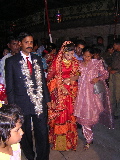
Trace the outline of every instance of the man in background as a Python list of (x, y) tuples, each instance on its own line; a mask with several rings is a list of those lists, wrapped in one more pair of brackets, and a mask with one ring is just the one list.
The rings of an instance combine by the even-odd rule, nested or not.
[(10, 57), (14, 55), (20, 51), (20, 46), (19, 46), (17, 37), (13, 36), (9, 36), (11, 37), (8, 37), (8, 41), (7, 45), (10, 50), (10, 53), (7, 53), (1, 60), (1, 76), (4, 80), (4, 85), (5, 83), (5, 60), (9, 57)]
[(95, 48), (97, 48), (101, 50), (101, 57), (104, 57), (105, 50), (104, 41), (103, 37), (99, 36), (97, 38), (97, 45), (96, 43)]
[(110, 77), (109, 86), (111, 93), (111, 103), (113, 108), (114, 118), (117, 119), (120, 117), (120, 39), (116, 39), (114, 42), (113, 47), (115, 51), (113, 54), (112, 58), (112, 62), (110, 66), (109, 73), (110, 71)]
[(78, 40), (75, 44), (75, 51), (74, 56), (75, 56), (77, 60), (83, 60), (82, 53), (83, 48), (85, 48), (86, 44), (87, 43), (83, 40)]

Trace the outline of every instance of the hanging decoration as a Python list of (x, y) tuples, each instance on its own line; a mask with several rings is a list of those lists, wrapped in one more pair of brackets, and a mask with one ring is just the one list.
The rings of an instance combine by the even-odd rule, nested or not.
[(60, 23), (62, 19), (59, 9), (58, 12), (56, 15), (56, 19), (58, 23)]
[(48, 13), (48, 9), (47, 0), (44, 0), (45, 4), (45, 10), (47, 22), (48, 28), (48, 32), (50, 40), (51, 44), (52, 43), (52, 39), (50, 27), (50, 23)]
[(115, 3), (115, 14), (114, 12), (115, 16), (115, 20), (114, 18), (115, 23), (114, 32), (114, 40), (117, 36), (116, 33), (117, 25), (119, 18), (119, 0), (116, 0)]

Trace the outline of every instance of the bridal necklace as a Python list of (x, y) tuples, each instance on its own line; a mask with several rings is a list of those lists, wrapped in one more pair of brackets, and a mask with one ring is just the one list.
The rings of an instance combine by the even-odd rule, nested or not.
[(69, 68), (71, 64), (72, 60), (63, 59), (63, 61), (66, 67)]

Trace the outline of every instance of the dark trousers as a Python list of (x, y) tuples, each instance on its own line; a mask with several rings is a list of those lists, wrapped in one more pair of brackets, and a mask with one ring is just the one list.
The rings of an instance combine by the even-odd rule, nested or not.
[(48, 160), (49, 158), (49, 147), (48, 136), (47, 119), (46, 117), (42, 116), (39, 118), (38, 119), (37, 115), (26, 115), (25, 117), (24, 115), (24, 120), (23, 129), (24, 133), (23, 137), (21, 141), (21, 146), (24, 153), (27, 159), (33, 160), (35, 156), (35, 154), (33, 150), (33, 140), (31, 128), (31, 117), (32, 117), (34, 132), (35, 144), (37, 156), (36, 160)]

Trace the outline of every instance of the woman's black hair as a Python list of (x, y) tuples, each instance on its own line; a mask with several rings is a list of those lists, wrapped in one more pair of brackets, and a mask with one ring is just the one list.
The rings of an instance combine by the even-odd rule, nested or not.
[(0, 144), (3, 143), (6, 145), (6, 143), (5, 143), (8, 138), (10, 137), (10, 133), (11, 129), (14, 129), (12, 128), (16, 127), (16, 123), (19, 121), (22, 125), (23, 121), (23, 116), (19, 107), (15, 105), (3, 105), (0, 109)]
[(111, 49), (113, 48), (113, 44), (110, 44), (108, 45), (106, 50)]
[(65, 45), (64, 51), (67, 52), (67, 51), (71, 51), (75, 50), (75, 46), (74, 43), (70, 43), (70, 44)]
[(114, 44), (120, 45), (120, 38), (116, 38), (114, 41)]
[(49, 43), (47, 46), (46, 50), (50, 53), (53, 49), (56, 49), (56, 45), (53, 43)]
[(38, 46), (38, 40), (34, 40), (33, 42), (33, 46), (37, 46), (36, 45)]
[(101, 54), (101, 50), (98, 48), (93, 48), (94, 50), (94, 54), (96, 54), (100, 55)]
[(86, 42), (85, 41), (81, 39), (82, 40), (77, 40), (75, 44), (76, 48), (78, 45), (82, 45), (86, 46)]
[(87, 47), (83, 48), (82, 52), (83, 50), (83, 54), (88, 51), (89, 52), (92, 54), (94, 54), (94, 48), (93, 47), (85, 46)]

